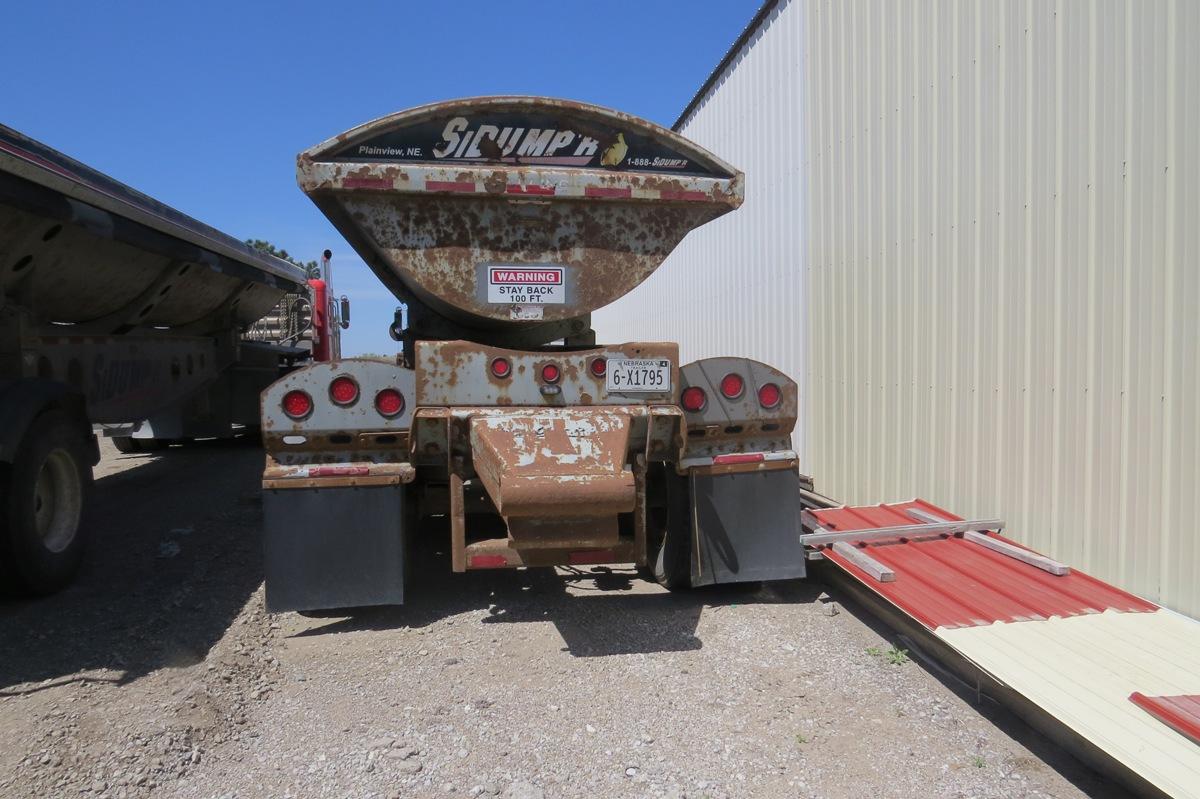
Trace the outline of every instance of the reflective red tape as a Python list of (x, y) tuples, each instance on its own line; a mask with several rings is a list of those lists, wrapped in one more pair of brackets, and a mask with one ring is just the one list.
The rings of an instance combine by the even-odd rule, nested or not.
[(763, 462), (765, 459), (764, 453), (741, 453), (718, 455), (713, 458), (713, 465), (745, 464), (746, 463)]
[(430, 181), (426, 180), (425, 187), (427, 191), (436, 192), (467, 192), (472, 193), (476, 191), (476, 184), (473, 182), (462, 181), (458, 182), (454, 181)]
[(632, 193), (631, 188), (618, 188), (587, 186), (584, 193), (586, 197), (607, 198), (630, 198)]
[(471, 568), (501, 568), (508, 565), (507, 558), (503, 555), (474, 555), (470, 557), (469, 564)]
[(345, 178), (342, 182), (343, 188), (393, 189), (394, 185), (392, 179), (381, 178)]

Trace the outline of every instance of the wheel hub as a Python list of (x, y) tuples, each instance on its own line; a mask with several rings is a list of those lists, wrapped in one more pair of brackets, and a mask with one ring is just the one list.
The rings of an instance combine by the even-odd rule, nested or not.
[(39, 471), (34, 490), (34, 521), (36, 531), (43, 544), (49, 551), (57, 553), (66, 549), (74, 538), (77, 530), (82, 508), (82, 487), (76, 465), (70, 453), (63, 449), (55, 449), (48, 454)]

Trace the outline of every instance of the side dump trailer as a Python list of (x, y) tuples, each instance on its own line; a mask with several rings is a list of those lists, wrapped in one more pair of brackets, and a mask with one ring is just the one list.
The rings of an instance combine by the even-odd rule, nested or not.
[(86, 528), (79, 525), (98, 452), (92, 427), (102, 425), (124, 451), (159, 443), (161, 439), (228, 434), (234, 424), (257, 425), (259, 393), (281, 374), (280, 362), (306, 356), (306, 351), (267, 340), (246, 341), (241, 332), (272, 310), (285, 294), (306, 294), (304, 270), (259, 252), (16, 131), (0, 126), (0, 589), (24, 593), (52, 591), (69, 581), (82, 557)]
[(265, 478), (267, 604), (273, 611), (402, 603), (406, 539), (448, 531), (453, 570), (616, 562), (634, 564), (668, 587), (800, 577), (806, 568), (799, 539), (802, 479), (789, 441), (797, 413), (797, 384), (770, 366), (741, 358), (714, 358), (681, 365), (674, 342), (596, 343), (588, 315), (647, 279), (689, 231), (741, 205), (742, 173), (680, 136), (642, 120), (599, 107), (542, 98), (497, 96), (429, 105), (370, 122), (304, 152), (298, 158), (298, 182), (406, 307), (397, 363), (347, 358), (296, 370), (262, 393), (262, 426), (268, 457)]

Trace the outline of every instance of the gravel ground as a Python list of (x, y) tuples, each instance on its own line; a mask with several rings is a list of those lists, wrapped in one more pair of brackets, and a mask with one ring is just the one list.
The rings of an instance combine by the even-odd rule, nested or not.
[(206, 442), (155, 455), (121, 456), (105, 444), (91, 523), (96, 534), (84, 574), (75, 587), (44, 601), (0, 604), (0, 796), (7, 797), (488, 797), (895, 797), (1124, 796), (998, 707), (972, 705), (972, 695), (934, 669), (892, 654), (897, 643), (865, 613), (808, 582), (672, 594), (638, 580), (626, 569), (497, 572), (451, 575), (446, 557), (431, 546), (418, 551), (407, 606), (334, 619), (265, 614), (262, 600), (259, 477), (263, 454), (250, 443)]

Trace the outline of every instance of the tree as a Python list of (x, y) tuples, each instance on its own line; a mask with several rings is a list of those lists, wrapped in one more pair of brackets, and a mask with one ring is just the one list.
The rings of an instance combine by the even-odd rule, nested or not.
[(312, 279), (321, 277), (320, 268), (317, 261), (313, 260), (302, 262), (293, 257), (285, 250), (277, 248), (270, 242), (259, 239), (248, 239), (244, 242), (251, 247), (259, 251), (286, 261), (305, 270), (308, 278)]

